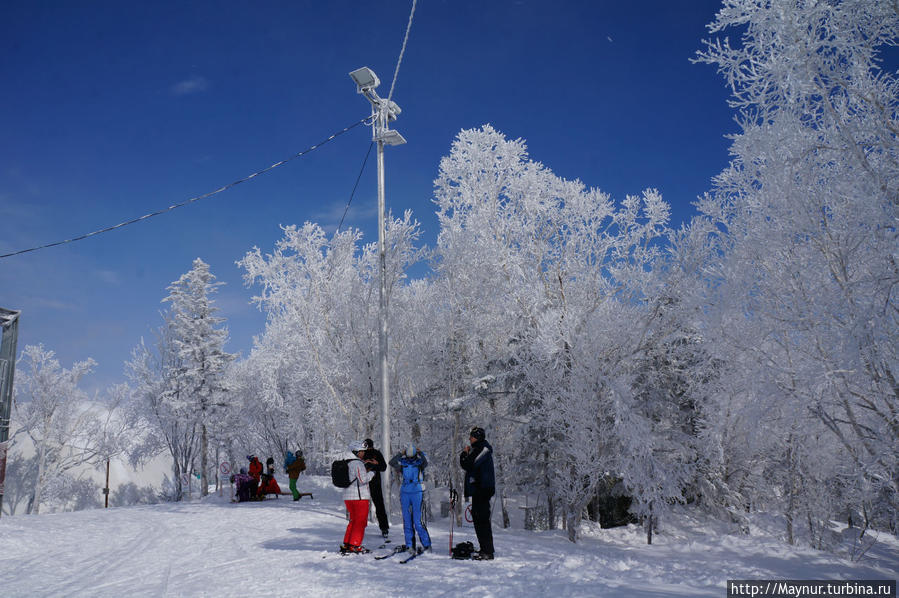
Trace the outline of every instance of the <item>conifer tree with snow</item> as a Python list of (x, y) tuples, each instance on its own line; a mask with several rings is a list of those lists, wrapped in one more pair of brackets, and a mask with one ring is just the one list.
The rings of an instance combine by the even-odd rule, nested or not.
[(231, 403), (224, 383), (226, 369), (235, 356), (226, 352), (227, 330), (219, 326), (225, 321), (217, 315), (212, 296), (218, 286), (206, 263), (197, 257), (191, 269), (168, 287), (169, 295), (162, 301), (171, 305), (163, 315), (165, 322), (159, 329), (155, 351), (142, 342), (134, 351), (128, 369), (134, 390), (134, 396), (154, 433), (146, 438), (141, 451), (147, 456), (154, 446), (167, 449), (173, 459), (174, 499), (180, 500), (183, 492), (181, 476), (193, 472), (198, 458), (203, 495), (208, 492), (208, 464), (210, 435), (222, 442), (225, 431), (221, 427)]
[(176, 385), (184, 391), (180, 398), (188, 403), (196, 418), (200, 429), (200, 459), (201, 491), (204, 496), (208, 493), (209, 455), (209, 435), (221, 417), (221, 411), (229, 406), (223, 376), (228, 365), (236, 357), (223, 349), (228, 338), (227, 330), (218, 326), (224, 322), (223, 318), (217, 316), (218, 309), (214, 307), (212, 295), (222, 283), (216, 283), (208, 265), (198, 257), (193, 263), (191, 269), (168, 287), (170, 293), (163, 301), (171, 304), (169, 324), (173, 332), (172, 342), (179, 367), (174, 374)]

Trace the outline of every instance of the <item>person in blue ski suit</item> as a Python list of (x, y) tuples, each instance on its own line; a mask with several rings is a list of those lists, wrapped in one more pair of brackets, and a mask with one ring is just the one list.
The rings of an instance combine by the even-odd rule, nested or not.
[(413, 443), (408, 443), (404, 453), (398, 453), (390, 460), (389, 465), (398, 471), (402, 475), (401, 502), (404, 525), (405, 547), (399, 550), (411, 550), (416, 531), (421, 541), (421, 550), (426, 551), (431, 549), (431, 541), (428, 531), (423, 522), (421, 508), (422, 504), (423, 490), (422, 480), (424, 475), (424, 469), (427, 465), (427, 458), (423, 452), (417, 450)]

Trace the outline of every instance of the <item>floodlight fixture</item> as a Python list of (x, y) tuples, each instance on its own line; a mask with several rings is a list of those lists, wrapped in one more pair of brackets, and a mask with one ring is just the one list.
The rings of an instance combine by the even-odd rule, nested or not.
[(376, 74), (368, 67), (364, 66), (351, 72), (349, 74), (356, 84), (358, 93), (363, 93), (364, 91), (374, 89), (380, 85), (380, 81)]
[(408, 142), (403, 137), (398, 131), (385, 129), (377, 140), (382, 142), (387, 145), (393, 146), (402, 145)]

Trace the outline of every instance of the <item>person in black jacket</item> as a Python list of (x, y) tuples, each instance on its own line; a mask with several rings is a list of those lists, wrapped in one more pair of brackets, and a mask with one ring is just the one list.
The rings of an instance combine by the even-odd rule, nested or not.
[(389, 532), (389, 523), (384, 503), (380, 472), (385, 471), (388, 466), (381, 452), (373, 447), (373, 440), (369, 438), (362, 441), (365, 447), (365, 451), (363, 460), (365, 464), (367, 471), (374, 471), (375, 475), (369, 485), (372, 501), (375, 507), (376, 515), (383, 539), (387, 539)]
[(464, 495), (471, 498), (471, 505), (472, 518), (479, 544), (479, 552), (472, 557), (477, 560), (494, 560), (494, 548), (491, 522), (490, 501), (495, 492), (495, 478), (492, 446), (485, 440), (485, 431), (479, 427), (473, 427), (470, 432), (470, 446), (466, 446), (460, 455), (460, 465), (465, 472)]

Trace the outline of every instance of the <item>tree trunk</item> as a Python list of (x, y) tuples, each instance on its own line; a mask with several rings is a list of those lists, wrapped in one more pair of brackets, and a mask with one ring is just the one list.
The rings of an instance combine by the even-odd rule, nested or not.
[(38, 468), (34, 490), (30, 499), (27, 511), (27, 514), (39, 514), (40, 508), (41, 497), (44, 484), (46, 453), (46, 443), (42, 440), (39, 451)]
[(785, 514), (787, 541), (789, 545), (794, 545), (795, 540), (794, 535), (794, 517), (796, 506), (796, 490), (794, 481), (795, 471), (794, 436), (791, 434), (789, 438), (788, 451), (788, 457), (789, 465), (787, 474), (788, 478), (787, 484), (788, 488), (788, 499), (786, 512)]
[[(450, 454), (449, 458), (450, 468), (450, 476), (453, 487), (459, 493), (460, 501), (464, 500), (464, 484), (460, 484), (459, 474), (461, 469), (458, 465), (458, 448), (461, 443), (459, 436), (460, 432), (460, 413), (458, 409), (454, 411), (454, 425), (452, 442), (450, 448)], [(463, 509), (458, 504), (454, 515), (456, 519), (456, 525), (461, 527), (462, 521), (462, 515)]]
[(556, 529), (554, 503), (551, 492), (551, 482), (549, 472), (549, 452), (547, 448), (544, 452), (544, 477), (543, 484), (547, 499), (547, 507), (548, 529)]
[(786, 514), (785, 512), (786, 526), (787, 542), (790, 546), (794, 544), (793, 520), (791, 507), (788, 507)]
[(507, 529), (511, 527), (510, 517), (507, 506), (506, 497), (505, 486), (503, 486), (501, 493), (501, 506), (503, 521), (503, 528)]
[(219, 465), (221, 462), (221, 447), (217, 445), (216, 450), (216, 455), (214, 463), (215, 471), (215, 482), (216, 480), (215, 491), (221, 495), (222, 483), (220, 473), (220, 469)]
[(550, 494), (547, 494), (547, 509), (548, 525), (549, 529), (556, 529), (555, 504), (553, 498)]
[(497, 480), (501, 489), (499, 500), (502, 516), (504, 529), (510, 527), (510, 518), (506, 502), (505, 491), (505, 477), (501, 459), (496, 458), (494, 459), (497, 475)]
[(206, 497), (208, 494), (208, 443), (207, 428), (205, 422), (201, 424), (201, 496)]
[(179, 465), (177, 457), (173, 458), (173, 465), (174, 483), (175, 493), (174, 500), (179, 503), (183, 498), (183, 487), (181, 481), (181, 469)]
[(576, 544), (578, 537), (578, 533), (580, 521), (579, 522), (581, 509), (570, 505), (566, 510), (565, 524), (569, 541)]
[(810, 540), (811, 545), (818, 550), (823, 550), (823, 533), (819, 533), (819, 532), (812, 516), (811, 510), (807, 508), (806, 513), (807, 524), (809, 528)]

